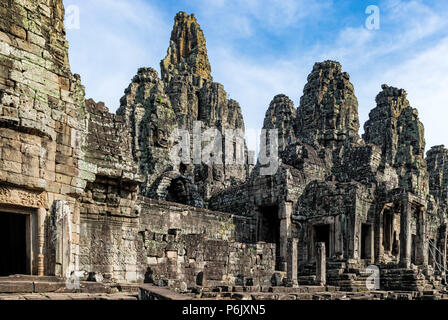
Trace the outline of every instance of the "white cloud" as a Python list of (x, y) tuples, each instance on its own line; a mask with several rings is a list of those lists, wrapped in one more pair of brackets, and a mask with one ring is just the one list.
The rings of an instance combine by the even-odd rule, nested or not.
[[(291, 27), (297, 26), (301, 21), (331, 6), (332, 1), (328, 0), (248, 0), (244, 1), (236, 0), (221, 0), (215, 1), (203, 0), (199, 0), (197, 4), (198, 12), (196, 12), (198, 17), (200, 16), (200, 22), (209, 27), (208, 32), (218, 35), (225, 36), (233, 39), (252, 36), (255, 31), (268, 30), (272, 33)], [(246, 31), (251, 29), (251, 33)], [(242, 21), (243, 25), (238, 24)]]
[(412, 106), (418, 109), (421, 120), (425, 126), (425, 133), (428, 150), (433, 145), (444, 144), (448, 147), (448, 129), (446, 123), (448, 116), (448, 61), (446, 58), (448, 55), (448, 37), (440, 41), (436, 46), (423, 51), (422, 53), (396, 67), (391, 69), (384, 73), (383, 78), (393, 85), (401, 88), (405, 88), (408, 93), (408, 98)]
[[(275, 95), (283, 93), (287, 95), (294, 101), (297, 107), (306, 80), (306, 76), (312, 69), (312, 64), (307, 66), (305, 62), (298, 63), (296, 59), (286, 60), (278, 60), (274, 58), (263, 59), (261, 60), (251, 57), (244, 56), (229, 48), (214, 48), (212, 61), (214, 80), (224, 84), (226, 90), (229, 94), (231, 98), (239, 102), (242, 108), (244, 118), (246, 127), (246, 131), (252, 131), (258, 130), (262, 127), (266, 111)], [(253, 150), (258, 146), (252, 143), (249, 147)]]
[[(448, 11), (431, 8), (419, 1), (389, 1), (382, 3), (381, 8), (382, 25), (380, 31), (369, 31), (362, 26), (358, 27), (348, 27), (341, 30), (334, 43), (317, 44), (312, 55), (320, 58), (318, 60), (331, 59), (338, 60), (343, 64), (343, 68), (350, 73), (359, 102), (360, 123), (364, 124), (371, 109), (375, 107), (375, 97), (381, 89), (381, 84), (386, 83), (406, 90), (411, 104), (419, 109), (421, 121), (425, 124), (427, 148), (436, 144), (448, 144), (448, 130), (444, 130), (443, 121), (444, 116), (448, 116), (443, 110), (448, 101), (445, 93), (448, 92), (447, 80), (448, 70), (446, 59), (448, 52), (446, 27), (448, 20)], [(360, 133), (364, 132), (362, 127)]]
[[(448, 47), (447, 32), (448, 14), (447, 5), (440, 2), (431, 7), (422, 1), (383, 1), (379, 3), (381, 10), (381, 29), (377, 31), (366, 30), (362, 18), (359, 25), (342, 25), (334, 30), (333, 37), (327, 37), (321, 42), (314, 41), (310, 46), (297, 45), (295, 49), (271, 50), (263, 40), (263, 32), (268, 31), (271, 36), (296, 28), (306, 19), (335, 13), (339, 8), (332, 7), (332, 1), (256, 0), (243, 1), (231, 0), (198, 0), (195, 12), (208, 40), (209, 55), (215, 80), (224, 84), (231, 97), (240, 102), (242, 108), (247, 129), (258, 129), (262, 126), (265, 113), (273, 97), (281, 92), (287, 95), (298, 105), (307, 76), (312, 69), (314, 62), (329, 59), (341, 61), (344, 70), (350, 74), (360, 103), (359, 113), (362, 125), (367, 119), (369, 111), (375, 106), (375, 98), (383, 82), (407, 89), (411, 104), (419, 109), (421, 118), (426, 128), (427, 146), (448, 142), (448, 131), (444, 127), (445, 112), (448, 68), (447, 63)], [(64, 0), (65, 4), (78, 4), (81, 9), (81, 30), (68, 30), (68, 37), (72, 46), (70, 53), (72, 71), (81, 74), (89, 97), (105, 101), (113, 112), (118, 106), (119, 100), (138, 67), (146, 66), (158, 69), (159, 62), (166, 55), (174, 13), (143, 0), (98, 0), (86, 1)], [(237, 45), (241, 39), (253, 41), (257, 40), (256, 52)], [(276, 39), (287, 43), (293, 39)], [(84, 28), (92, 29), (87, 33)]]
[(129, 84), (139, 67), (148, 66), (158, 68), (159, 62), (164, 56), (169, 43), (170, 31), (172, 26), (163, 18), (163, 14), (155, 7), (143, 1), (137, 0), (130, 1), (124, 0), (100, 0), (88, 1), (64, 0), (65, 7), (71, 4), (79, 5), (80, 11), (81, 29), (67, 30), (67, 36), (70, 43), (70, 60), (72, 72), (79, 73), (86, 88), (86, 96), (91, 97), (98, 101), (104, 101), (111, 111), (115, 111), (119, 106), (119, 102), (124, 90)]

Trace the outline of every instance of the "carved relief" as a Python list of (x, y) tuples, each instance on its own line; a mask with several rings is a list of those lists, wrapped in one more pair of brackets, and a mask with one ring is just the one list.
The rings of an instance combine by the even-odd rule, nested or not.
[(5, 187), (0, 187), (0, 203), (16, 205), (37, 208), (47, 207), (47, 198), (45, 192), (39, 192), (20, 189)]
[(0, 197), (8, 197), (10, 196), (10, 192), (7, 188), (3, 187), (0, 187)]

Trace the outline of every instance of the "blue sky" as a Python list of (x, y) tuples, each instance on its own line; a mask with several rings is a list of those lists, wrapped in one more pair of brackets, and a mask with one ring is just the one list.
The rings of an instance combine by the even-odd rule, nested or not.
[[(406, 89), (412, 106), (419, 110), (420, 117), (425, 126), (427, 148), (439, 144), (448, 145), (448, 11), (448, 1), (410, 1), (390, 0), (386, 1), (334, 0), (248, 0), (244, 1), (230, 0), (165, 1), (143, 0), (64, 0), (65, 8), (75, 4), (79, 10), (79, 28), (67, 28), (67, 35), (70, 45), (69, 53), (72, 72), (80, 74), (88, 97), (105, 102), (112, 112), (118, 108), (120, 97), (139, 67), (152, 67), (159, 71), (160, 60), (165, 57), (175, 14), (180, 10), (195, 14), (207, 39), (207, 46), (214, 80), (223, 84), (230, 97), (238, 101), (242, 107), (250, 149), (256, 147), (256, 130), (262, 126), (265, 113), (273, 97), (280, 92), (288, 95), (298, 107), (306, 79), (316, 61), (331, 59), (341, 62), (344, 70), (350, 74), (358, 98), (361, 127), (368, 118), (369, 111), (375, 107), (375, 98), (384, 83)], [(370, 4), (380, 8), (380, 30), (367, 30), (365, 23), (369, 15), (364, 12)]]

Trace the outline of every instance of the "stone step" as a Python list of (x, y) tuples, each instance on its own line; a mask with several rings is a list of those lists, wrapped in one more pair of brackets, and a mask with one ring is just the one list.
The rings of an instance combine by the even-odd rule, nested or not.
[(298, 281), (299, 285), (312, 285), (316, 283), (316, 276), (314, 275), (310, 276), (300, 276), (298, 277)]
[(32, 281), (30, 282), (36, 281), (53, 282), (57, 282), (64, 281), (60, 278), (55, 276), (44, 276), (24, 275), (12, 275), (10, 276), (4, 277), (0, 277), (0, 282), (21, 281)]
[[(111, 293), (112, 291), (111, 287), (101, 283), (89, 282), (80, 282), (78, 288), (73, 288), (71, 283), (68, 287), (66, 282), (60, 279), (57, 281), (54, 279), (42, 277), (36, 278), (36, 281), (28, 280), (22, 280), (23, 278), (19, 277), (15, 279), (13, 278), (8, 281), (5, 279), (0, 280), (0, 293), (3, 294), (37, 293), (49, 293), (53, 292), (62, 293)], [(54, 281), (45, 281), (45, 279), (50, 280)]]
[(31, 281), (1, 281), (0, 284), (0, 293), (12, 294), (19, 293), (33, 293), (34, 291), (34, 283)]
[(119, 283), (114, 286), (115, 287), (117, 288), (119, 292), (128, 293), (138, 293), (139, 286), (142, 284), (135, 284), (123, 283)]

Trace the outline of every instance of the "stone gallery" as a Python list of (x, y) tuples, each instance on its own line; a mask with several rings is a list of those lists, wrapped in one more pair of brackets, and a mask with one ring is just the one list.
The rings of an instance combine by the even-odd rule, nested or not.
[[(244, 121), (239, 103), (228, 99), (224, 86), (213, 81), (204, 35), (194, 15), (180, 12), (176, 15), (167, 54), (160, 64), (161, 75), (153, 68), (140, 68), (125, 91), (115, 115), (102, 103), (86, 98), (80, 76), (71, 72), (64, 26), (64, 8), (61, 0), (0, 0), (0, 294), (60, 292), (78, 292), (80, 287), (67, 287), (67, 279), (78, 279), (84, 289), (94, 284), (107, 291), (140, 288), (141, 299), (169, 298), (292, 299), (347, 299), (361, 295), (369, 299), (404, 298), (412, 299), (445, 299), (448, 190), (448, 150), (443, 146), (432, 147), (425, 155), (424, 127), (405, 90), (383, 85), (360, 137), (357, 99), (350, 77), (336, 60), (316, 63), (309, 74), (298, 108), (285, 94), (276, 95), (267, 109), (263, 129), (278, 136), (264, 134), (261, 140), (271, 140), (264, 152), (276, 160), (272, 174), (266, 174), (266, 169), (273, 164), (254, 160), (245, 143), (227, 135), (219, 142), (222, 152), (213, 155), (215, 161), (193, 161), (195, 144), (191, 146), (182, 161), (173, 161), (172, 155), (182, 142), (172, 134), (181, 131), (192, 141), (199, 132), (244, 131)], [(200, 140), (200, 148), (208, 144)]]

